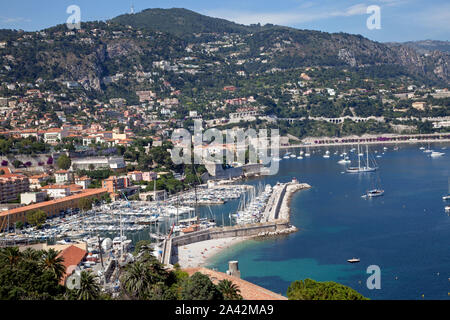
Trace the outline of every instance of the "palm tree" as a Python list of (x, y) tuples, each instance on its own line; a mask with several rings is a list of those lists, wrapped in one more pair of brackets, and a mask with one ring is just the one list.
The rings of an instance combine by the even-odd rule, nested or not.
[(127, 294), (132, 297), (139, 299), (143, 299), (148, 293), (150, 288), (151, 282), (148, 275), (148, 266), (145, 264), (138, 261), (127, 266), (125, 272), (121, 278), (121, 282), (124, 289)]
[(60, 252), (53, 249), (49, 249), (48, 251), (43, 251), (43, 253), (41, 263), (44, 269), (49, 271), (53, 273), (58, 280), (65, 274), (65, 266), (61, 263), (65, 262), (63, 257), (58, 257), (59, 253)]
[(0, 251), (0, 258), (5, 261), (11, 266), (15, 266), (18, 263), (22, 256), (21, 252), (20, 252), (18, 247), (7, 247), (1, 250)]
[(218, 288), (219, 290), (223, 295), (226, 300), (241, 300), (243, 299), (241, 295), (240, 294), (240, 290), (238, 286), (231, 281), (226, 279), (222, 280), (218, 283)]
[(99, 298), (101, 293), (100, 285), (99, 284), (96, 280), (96, 276), (94, 276), (91, 272), (81, 271), (80, 276), (80, 288), (76, 290), (76, 295), (78, 300), (94, 300)]
[(40, 261), (42, 257), (43, 253), (44, 252), (40, 250), (36, 250), (31, 248), (26, 248), (22, 253), (22, 258), (26, 260), (33, 261)]

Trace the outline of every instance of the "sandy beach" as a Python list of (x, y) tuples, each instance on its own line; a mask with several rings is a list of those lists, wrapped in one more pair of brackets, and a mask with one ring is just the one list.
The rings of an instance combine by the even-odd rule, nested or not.
[(178, 262), (182, 268), (193, 268), (203, 266), (207, 263), (208, 260), (221, 251), (230, 247), (236, 244), (245, 240), (249, 239), (249, 237), (231, 237), (227, 238), (208, 240), (194, 243), (178, 247)]

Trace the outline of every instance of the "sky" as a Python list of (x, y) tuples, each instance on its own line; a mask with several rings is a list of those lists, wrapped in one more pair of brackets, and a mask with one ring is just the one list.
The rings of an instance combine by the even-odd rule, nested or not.
[[(394, 41), (398, 42), (431, 39), (436, 40), (450, 40), (450, 0), (285, 0), (183, 0), (77, 0), (0, 0), (0, 29), (22, 29), (26, 31), (35, 31), (66, 22), (70, 14), (66, 12), (69, 5), (76, 5), (80, 7), (81, 13), (81, 21), (104, 20), (129, 12), (133, 4), (135, 13), (148, 8), (186, 8), (209, 16), (222, 18), (243, 24), (262, 23), (270, 23), (302, 29), (309, 29), (330, 32), (343, 32), (362, 35), (370, 39), (381, 42), (387, 42)], [(368, 7), (379, 7), (379, 19), (373, 19), (374, 11), (367, 12)], [(368, 29), (367, 22), (368, 18), (372, 24)], [(372, 28), (378, 23), (380, 28)]]

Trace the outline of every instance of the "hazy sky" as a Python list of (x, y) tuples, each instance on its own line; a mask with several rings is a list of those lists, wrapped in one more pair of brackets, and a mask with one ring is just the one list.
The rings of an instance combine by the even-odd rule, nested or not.
[[(183, 7), (210, 16), (224, 18), (241, 24), (262, 23), (270, 23), (289, 26), (304, 29), (311, 29), (330, 32), (344, 32), (362, 35), (371, 39), (379, 41), (404, 41), (430, 39), (443, 40), (450, 40), (450, 0), (363, 0), (359, 1), (347, 0), (273, 0), (269, 1), (259, 0), (187, 0), (183, 1), (171, 0), (122, 0), (118, 1), (96, 0), (38, 0), (1, 0), (0, 11), (0, 28), (15, 29), (22, 29), (28, 31), (40, 30), (58, 24), (66, 22), (69, 15), (65, 12), (69, 5), (78, 5), (81, 9), (81, 21), (103, 20), (111, 18), (124, 13), (129, 13), (133, 3), (136, 13), (147, 8), (162, 8)], [(367, 20), (371, 14), (367, 14), (367, 7), (373, 5), (380, 6), (381, 29), (368, 29), (366, 25)]]

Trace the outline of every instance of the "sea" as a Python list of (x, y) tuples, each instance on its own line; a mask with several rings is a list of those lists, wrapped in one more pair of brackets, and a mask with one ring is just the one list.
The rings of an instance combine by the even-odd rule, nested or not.
[[(311, 148), (311, 157), (302, 159), (293, 158), (280, 160), (279, 172), (275, 175), (246, 180), (242, 183), (260, 185), (291, 181), (294, 177), (311, 185), (311, 189), (299, 191), (291, 199), (291, 223), (300, 230), (288, 235), (261, 240), (250, 240), (239, 243), (223, 251), (209, 260), (207, 267), (226, 272), (230, 260), (237, 260), (242, 278), (275, 292), (285, 295), (288, 287), (294, 280), (312, 279), (318, 281), (334, 281), (351, 287), (370, 299), (450, 299), (450, 215), (443, 210), (450, 202), (445, 202), (441, 197), (450, 193), (450, 143), (432, 143), (429, 148), (446, 154), (440, 157), (434, 158), (420, 150), (421, 144), (400, 144), (397, 151), (393, 146), (371, 145), (369, 151), (380, 167), (375, 173), (345, 174), (345, 166), (337, 163), (341, 153), (348, 152), (355, 165), (356, 154), (349, 152), (350, 146)], [(230, 224), (229, 213), (235, 211), (239, 204), (238, 199), (219, 206), (202, 207), (200, 211), (203, 216), (213, 215), (219, 224)], [(365, 200), (361, 196), (374, 186), (380, 186), (386, 193), (380, 197)], [(373, 285), (373, 266), (379, 269), (379, 286), (367, 285), (368, 280)], [(300, 149), (288, 149), (280, 152), (281, 156), (287, 151), (299, 154)], [(361, 262), (352, 264), (346, 261), (352, 258), (359, 258)], [(330, 153), (330, 159), (322, 158), (327, 149)]]

